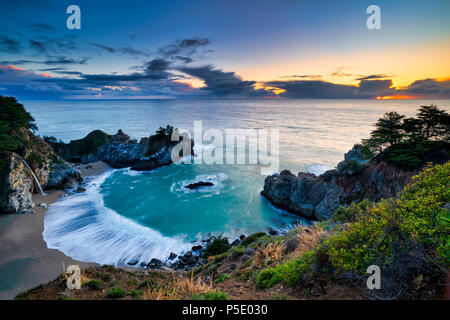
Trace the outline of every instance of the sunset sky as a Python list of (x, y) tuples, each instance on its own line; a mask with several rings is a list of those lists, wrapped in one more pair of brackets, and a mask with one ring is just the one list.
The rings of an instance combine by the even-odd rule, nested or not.
[[(74, 1), (0, 0), (0, 95), (15, 95), (22, 99), (101, 98), (182, 98), (209, 97), (254, 98), (275, 97), (298, 98), (450, 98), (450, 0), (418, 1), (366, 1), (358, 0), (336, 1), (267, 0), (119, 1)], [(66, 7), (76, 3), (81, 9), (81, 30), (69, 30), (66, 26)], [(366, 26), (366, 7), (376, 3), (381, 9), (381, 30), (369, 30)]]

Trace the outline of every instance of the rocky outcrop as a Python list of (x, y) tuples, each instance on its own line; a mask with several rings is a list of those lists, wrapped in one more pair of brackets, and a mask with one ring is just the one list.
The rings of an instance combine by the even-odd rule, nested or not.
[[(114, 168), (120, 168), (131, 167), (132, 170), (145, 171), (151, 170), (163, 166), (168, 165), (172, 163), (172, 149), (181, 142), (189, 143), (192, 156), (193, 154), (193, 141), (182, 135), (178, 141), (171, 141), (172, 131), (161, 131), (156, 134), (149, 137), (142, 138), (140, 142), (133, 140), (120, 129), (115, 135), (109, 135), (99, 130), (97, 130), (88, 134), (85, 138), (77, 140), (73, 140), (68, 144), (60, 143), (52, 143), (56, 152), (69, 161), (86, 163), (98, 161), (102, 161)], [(183, 156), (181, 150), (179, 156)], [(92, 144), (94, 146), (88, 147)]]
[(330, 218), (339, 207), (347, 205), (354, 201), (358, 202), (364, 199), (372, 201), (378, 201), (382, 198), (388, 198), (394, 196), (402, 190), (405, 185), (409, 183), (418, 170), (401, 170), (380, 159), (374, 159), (368, 162), (362, 157), (358, 156), (358, 150), (353, 150), (346, 154), (346, 159), (338, 165), (337, 169), (328, 171), (319, 176), (309, 173), (301, 172), (296, 176), (286, 169), (279, 174), (266, 177), (263, 190), (261, 194), (271, 201), (271, 203), (277, 207), (310, 219), (323, 220)]
[(50, 168), (50, 173), (47, 182), (45, 186), (48, 189), (59, 189), (64, 188), (62, 189), (70, 188), (81, 182), (82, 180), (81, 176), (79, 171), (75, 169), (73, 165), (68, 163), (64, 161), (60, 161), (52, 164)]
[(32, 200), (32, 195), (34, 187), (34, 181), (30, 174), (27, 170), (20, 156), (12, 152), (4, 152), (0, 154), (1, 173), (0, 174), (1, 183), (0, 198), (0, 212), (5, 213), (30, 213), (32, 209), (35, 205)]
[[(34, 206), (32, 199), (33, 192), (39, 192), (37, 183), (34, 179), (33, 174), (44, 189), (69, 188), (75, 186), (81, 179), (79, 172), (70, 165), (55, 154), (50, 146), (44, 141), (26, 129), (19, 129), (21, 142), (24, 147), (16, 151), (18, 152), (7, 151), (0, 153), (0, 178), (1, 182), (0, 203), (0, 213), (31, 213)], [(25, 165), (28, 164), (29, 168)]]

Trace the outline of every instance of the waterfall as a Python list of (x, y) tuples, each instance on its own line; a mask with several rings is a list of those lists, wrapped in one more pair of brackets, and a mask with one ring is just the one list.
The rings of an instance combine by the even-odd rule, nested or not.
[(24, 158), (20, 157), (23, 162), (28, 169), (32, 175), (39, 189), (42, 196), (44, 196), (46, 195), (43, 190), (41, 185), (38, 180), (36, 176), (31, 168), (27, 163)]

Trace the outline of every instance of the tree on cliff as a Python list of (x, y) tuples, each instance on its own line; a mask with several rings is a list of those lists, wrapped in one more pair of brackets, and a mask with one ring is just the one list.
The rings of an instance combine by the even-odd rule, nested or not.
[(395, 146), (402, 144), (415, 145), (422, 148), (424, 144), (429, 144), (436, 141), (444, 142), (448, 142), (450, 137), (450, 115), (444, 110), (439, 109), (434, 105), (429, 106), (422, 106), (418, 109), (417, 117), (404, 118), (406, 117), (395, 112), (385, 113), (383, 117), (379, 119), (375, 125), (375, 130), (371, 132), (370, 138), (363, 141), (363, 145), (369, 148), (372, 152), (377, 153), (382, 152), (385, 148)]
[(22, 104), (18, 103), (14, 97), (10, 97), (0, 96), (0, 151), (16, 151), (19, 147), (19, 143), (18, 139), (20, 135), (17, 129), (24, 128), (34, 131), (38, 129), (34, 122), (34, 118), (27, 112)]
[(363, 143), (374, 151), (382, 151), (383, 147), (390, 146), (400, 142), (404, 137), (403, 129), (403, 125), (402, 120), (406, 117), (403, 115), (401, 115), (396, 112), (388, 112), (390, 113), (385, 113), (383, 117), (379, 119), (375, 125), (376, 129), (371, 132), (371, 136), (368, 140), (363, 140)]

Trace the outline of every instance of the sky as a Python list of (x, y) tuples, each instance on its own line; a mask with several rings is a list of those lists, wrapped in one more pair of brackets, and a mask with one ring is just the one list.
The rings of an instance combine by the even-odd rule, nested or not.
[[(167, 1), (0, 0), (0, 95), (12, 95), (22, 99), (100, 99), (123, 98), (131, 99), (198, 98), (344, 98), (392, 99), (399, 98), (450, 98), (450, 0), (421, 1), (377, 0), (314, 1), (294, 0), (219, 0)], [(81, 11), (81, 29), (68, 29), (66, 25), (68, 5), (77, 4)], [(368, 5), (378, 5), (381, 11), (381, 29), (370, 30), (366, 25)]]

